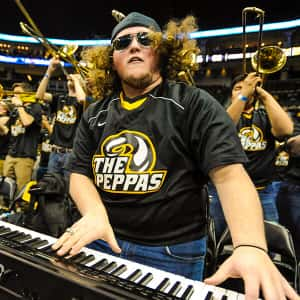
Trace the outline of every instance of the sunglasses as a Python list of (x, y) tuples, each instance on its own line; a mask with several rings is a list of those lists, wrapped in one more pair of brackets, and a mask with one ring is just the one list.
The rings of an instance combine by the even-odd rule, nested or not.
[(114, 50), (118, 50), (118, 51), (126, 49), (131, 43), (133, 40), (135, 36), (136, 38), (136, 39), (141, 46), (148, 47), (151, 45), (152, 41), (152, 40), (147, 32), (139, 32), (135, 34), (128, 34), (120, 37), (116, 39), (112, 42), (112, 46)]

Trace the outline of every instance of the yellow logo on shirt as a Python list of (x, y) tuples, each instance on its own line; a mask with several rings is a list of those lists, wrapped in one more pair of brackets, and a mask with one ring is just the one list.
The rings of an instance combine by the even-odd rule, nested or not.
[(56, 121), (61, 123), (64, 124), (76, 124), (77, 114), (75, 107), (74, 106), (70, 106), (64, 105), (62, 109), (62, 110), (57, 110)]
[(128, 193), (135, 194), (155, 192), (160, 189), (164, 181), (167, 171), (165, 170), (154, 170), (156, 162), (156, 154), (155, 149), (150, 139), (144, 133), (134, 131), (125, 130), (115, 135), (112, 135), (104, 140), (100, 147), (100, 154), (95, 154), (92, 161), (95, 183), (98, 187), (107, 192), (120, 193)]
[(267, 142), (268, 141), (264, 140), (264, 136), (262, 130), (254, 125), (250, 126), (252, 127), (247, 127), (241, 128), (239, 134), (238, 134), (241, 141), (242, 146), (245, 151), (258, 151), (265, 150), (267, 146)]

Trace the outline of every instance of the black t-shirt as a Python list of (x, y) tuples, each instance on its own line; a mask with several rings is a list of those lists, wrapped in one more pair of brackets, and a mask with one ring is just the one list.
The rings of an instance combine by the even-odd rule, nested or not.
[[(0, 158), (1, 160), (5, 159), (5, 155), (6, 156), (8, 152), (8, 148), (9, 142), (10, 134), (8, 131), (8, 134), (4, 135), (0, 135)], [(5, 123), (8, 125), (8, 122)], [(5, 117), (6, 119), (6, 116)]]
[(42, 167), (47, 167), (48, 165), (50, 155), (51, 151), (50, 139), (48, 131), (46, 129), (42, 129), (41, 131), (40, 140), (41, 147), (40, 148), (40, 159), (39, 166)]
[[(288, 181), (292, 182), (295, 184), (300, 185), (300, 158), (299, 156), (295, 157), (290, 155), (288, 166), (286, 171), (284, 175), (284, 179)], [(299, 118), (294, 118), (294, 136), (299, 135), (300, 135), (300, 118), (298, 117)]]
[(80, 120), (82, 113), (82, 104), (79, 103), (75, 97), (65, 96), (59, 95), (61, 96), (55, 96), (52, 101), (51, 106), (52, 111), (56, 113), (56, 116), (52, 134), (51, 136), (50, 143), (59, 146), (66, 148), (72, 148), (76, 130)]
[(37, 154), (37, 150), (39, 141), (41, 126), (41, 118), (42, 112), (40, 103), (29, 103), (31, 104), (26, 104), (24, 108), (27, 113), (31, 115), (34, 119), (33, 123), (26, 127), (23, 125), (19, 118), (18, 110), (16, 109), (11, 113), (9, 121), (10, 129), (10, 134), (9, 150), (8, 154), (14, 157), (21, 157), (19, 158), (27, 157), (35, 159)]
[(249, 161), (245, 166), (246, 169), (249, 175), (256, 186), (263, 186), (272, 181), (276, 173), (275, 162), (276, 155), (275, 142), (275, 138), (271, 131), (271, 125), (265, 110), (260, 108), (249, 114), (245, 113), (242, 114), (237, 127), (242, 146), (247, 155)]
[(151, 245), (159, 245), (183, 242), (202, 237), (205, 233), (207, 199), (202, 196), (203, 187), (207, 182), (209, 171), (216, 167), (234, 163), (242, 163), (247, 160), (242, 148), (233, 123), (223, 108), (213, 97), (203, 90), (180, 83), (165, 82), (148, 94), (132, 100), (126, 99), (121, 100), (119, 94), (90, 105), (84, 113), (76, 135), (70, 167), (72, 172), (86, 175), (92, 179), (96, 185), (107, 210), (114, 231), (120, 238)]

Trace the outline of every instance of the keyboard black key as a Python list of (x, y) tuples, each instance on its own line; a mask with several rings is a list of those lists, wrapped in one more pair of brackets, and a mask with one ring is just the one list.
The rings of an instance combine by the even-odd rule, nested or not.
[(56, 252), (52, 249), (52, 245), (54, 244), (50, 244), (38, 250), (45, 253), (50, 253), (48, 252), (52, 253), (50, 252)]
[(112, 262), (102, 268), (101, 271), (108, 272), (112, 271), (113, 269), (117, 267), (117, 263), (116, 262)]
[(175, 283), (171, 288), (168, 293), (169, 295), (176, 296), (179, 291), (180, 291), (181, 287), (181, 283), (178, 281), (175, 282)]
[(102, 259), (90, 267), (97, 269), (97, 270), (101, 270), (103, 267), (104, 266), (108, 264), (108, 260), (104, 258)]
[(0, 235), (3, 236), (1, 235), (11, 231), (11, 229), (6, 227), (1, 226), (0, 231)]
[(48, 241), (44, 240), (38, 240), (40, 241), (35, 241), (33, 244), (32, 242), (30, 247), (35, 249), (39, 249), (37, 248), (44, 246), (48, 244)]
[(18, 236), (13, 238), (14, 241), (21, 242), (31, 239), (32, 239), (32, 236), (29, 234), (22, 233), (22, 234)]
[(181, 296), (180, 298), (183, 300), (188, 300), (190, 299), (194, 292), (194, 287), (191, 285), (189, 285)]
[(94, 259), (95, 261), (95, 256), (91, 254), (89, 255), (87, 255), (84, 259), (80, 261), (80, 264), (85, 265), (93, 261)]
[(137, 284), (144, 286), (146, 286), (153, 278), (153, 274), (149, 272), (138, 281)]
[(156, 288), (157, 291), (161, 291), (162, 292), (170, 285), (170, 281), (169, 278), (165, 278)]
[(142, 271), (139, 269), (136, 270), (126, 278), (126, 279), (130, 281), (134, 281), (138, 279), (142, 274)]
[(209, 291), (205, 297), (204, 300), (213, 300), (214, 299), (213, 292), (211, 291)]
[(222, 296), (221, 300), (228, 300), (228, 299), (227, 295), (222, 295)]
[(41, 241), (41, 239), (37, 237), (35, 238), (34, 238), (23, 243), (25, 245), (30, 246), (38, 241)]
[(12, 238), (17, 236), (21, 234), (21, 232), (17, 231), (13, 231), (9, 232), (2, 234), (2, 237), (9, 238), (7, 239), (12, 239)]
[(69, 258), (69, 262), (70, 261), (74, 263), (80, 263), (86, 256), (84, 252), (81, 252)]
[(127, 266), (124, 264), (121, 265), (112, 271), (110, 274), (117, 276), (118, 276), (123, 273), (127, 270)]

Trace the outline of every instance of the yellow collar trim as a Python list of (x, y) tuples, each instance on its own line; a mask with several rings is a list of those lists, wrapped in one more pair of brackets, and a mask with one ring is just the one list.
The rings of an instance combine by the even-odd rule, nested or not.
[(132, 103), (129, 102), (124, 99), (123, 92), (120, 93), (121, 106), (125, 109), (129, 110), (133, 110), (137, 108), (143, 104), (147, 99), (147, 97), (145, 97)]

